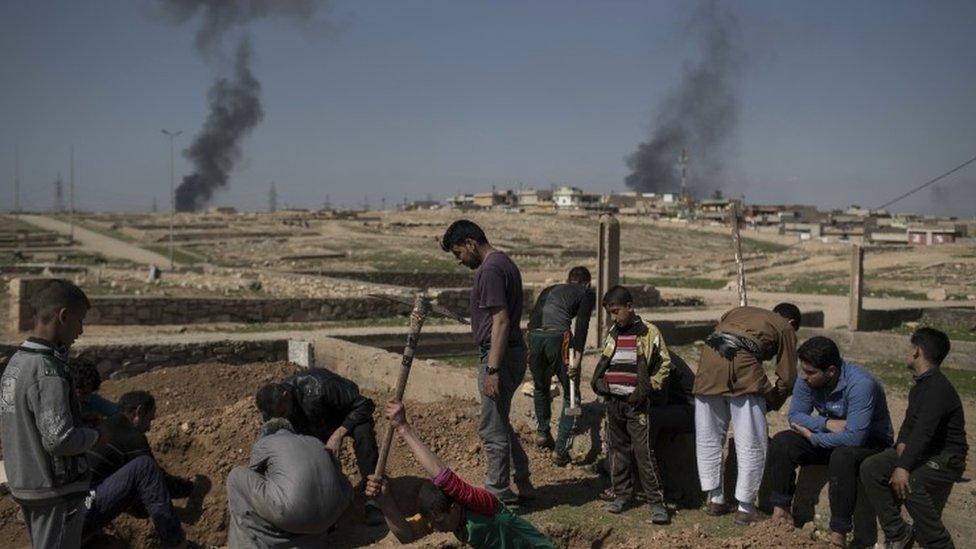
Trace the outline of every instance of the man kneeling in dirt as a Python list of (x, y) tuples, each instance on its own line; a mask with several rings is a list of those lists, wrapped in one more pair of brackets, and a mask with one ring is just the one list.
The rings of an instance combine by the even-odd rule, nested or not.
[(428, 534), (433, 530), (453, 533), (461, 541), (474, 548), (497, 548), (502, 547), (554, 549), (554, 543), (530, 523), (509, 510), (495, 495), (485, 489), (471, 486), (458, 476), (420, 440), (407, 421), (402, 402), (389, 402), (383, 411), (420, 464), (431, 477), (431, 481), (423, 484), (418, 495), (420, 514), (408, 519), (400, 510), (389, 491), (386, 479), (371, 474), (367, 483), (367, 495), (374, 498), (384, 513), (388, 527), (401, 543), (410, 543)]
[[(119, 412), (102, 421), (99, 426), (101, 441), (88, 452), (87, 457), (91, 468), (93, 488), (97, 487), (127, 464), (138, 458), (147, 458), (157, 464), (145, 433), (149, 432), (156, 413), (156, 403), (154, 397), (146, 391), (133, 391), (121, 395), (116, 406)], [(205, 477), (199, 476), (196, 482), (169, 474), (160, 469), (167, 490), (171, 499), (189, 498), (197, 486), (203, 487), (209, 482)], [(147, 511), (142, 501), (135, 501), (124, 511), (138, 517), (147, 517)], [(207, 490), (196, 490), (198, 496), (202, 497)], [(202, 503), (196, 498), (193, 504), (198, 505)]]
[(264, 424), (253, 448), (248, 466), (237, 466), (230, 473), (226, 482), (230, 520), (228, 543), (231, 548), (274, 547), (309, 548), (327, 546), (326, 534), (353, 500), (353, 488), (342, 472), (337, 456), (315, 437), (297, 434), (288, 418), (293, 416), (294, 401), (290, 391), (281, 385), (268, 385), (260, 389), (256, 398), (262, 405)]
[[(374, 424), (372, 416), (375, 406), (372, 400), (362, 395), (354, 382), (324, 368), (311, 368), (286, 378), (277, 384), (266, 385), (258, 393), (257, 406), (266, 417), (273, 417), (270, 404), (262, 398), (271, 395), (270, 387), (278, 387), (290, 394), (293, 402), (292, 412), (287, 417), (296, 433), (317, 437), (326, 447), (336, 455), (340, 450), (345, 436), (351, 436), (358, 468), (364, 483), (366, 478), (375, 471), (378, 455)], [(382, 513), (370, 502), (366, 504), (366, 523), (372, 525), (379, 525), (383, 523)]]

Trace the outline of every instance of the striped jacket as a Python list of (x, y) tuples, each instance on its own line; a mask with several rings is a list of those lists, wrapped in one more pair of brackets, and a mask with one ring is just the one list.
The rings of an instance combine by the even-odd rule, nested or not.
[(651, 405), (667, 398), (665, 390), (671, 369), (671, 358), (663, 338), (657, 327), (650, 323), (645, 323), (639, 317), (631, 325), (623, 328), (614, 325), (608, 333), (601, 358), (596, 367), (592, 381), (593, 391), (602, 396), (611, 396), (626, 397), (631, 404), (640, 405), (650, 400)]

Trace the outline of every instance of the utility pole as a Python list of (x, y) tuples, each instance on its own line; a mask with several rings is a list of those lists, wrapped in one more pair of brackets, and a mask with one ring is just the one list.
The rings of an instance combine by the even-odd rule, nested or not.
[(62, 177), (60, 171), (54, 184), (55, 188), (55, 198), (54, 202), (53, 209), (55, 213), (62, 213), (64, 210), (63, 187), (63, 182)]
[(268, 212), (272, 213), (276, 212), (277, 208), (277, 193), (275, 183), (273, 180), (270, 185), (268, 196)]
[(75, 226), (74, 220), (75, 210), (75, 182), (74, 159), (74, 147), (70, 146), (70, 162), (69, 185), (69, 221), (70, 227), (69, 244), (74, 244)]
[(15, 146), (14, 186), (14, 212), (20, 212), (20, 193), (19, 170), (19, 147)]
[(170, 216), (169, 245), (169, 264), (170, 271), (174, 271), (174, 239), (175, 209), (175, 175), (174, 152), (174, 142), (175, 138), (184, 132), (182, 130), (171, 132), (163, 128), (160, 132), (169, 137), (170, 145), (170, 203), (171, 207)]

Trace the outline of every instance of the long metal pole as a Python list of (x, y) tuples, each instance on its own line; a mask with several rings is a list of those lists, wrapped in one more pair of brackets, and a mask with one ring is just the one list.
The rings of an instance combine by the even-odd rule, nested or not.
[(174, 239), (175, 209), (175, 183), (174, 146), (175, 134), (168, 134), (170, 142), (170, 195), (171, 209), (169, 233), (169, 268), (171, 272), (174, 270)]
[(69, 188), (69, 218), (70, 230), (69, 243), (74, 245), (75, 227), (75, 222), (74, 218), (75, 212), (75, 182), (74, 159), (74, 148), (72, 145), (70, 149)]
[(740, 306), (745, 306), (748, 304), (741, 243), (739, 224), (739, 212), (738, 203), (733, 201), (732, 206), (732, 228), (731, 232), (732, 236), (734, 250), (734, 254), (737, 267), (737, 286)]
[(19, 170), (19, 147), (15, 145), (15, 159), (14, 182), (14, 212), (20, 212), (20, 193)]

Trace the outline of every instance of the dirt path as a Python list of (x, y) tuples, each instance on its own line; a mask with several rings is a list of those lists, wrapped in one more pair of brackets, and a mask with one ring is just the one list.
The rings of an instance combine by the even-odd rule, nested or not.
[[(164, 266), (169, 264), (169, 259), (160, 254), (149, 251), (124, 241), (89, 230), (76, 225), (74, 229), (75, 240), (85, 249), (110, 257), (127, 260), (146, 265)], [(44, 229), (64, 234), (70, 234), (70, 224), (46, 216), (36, 215), (18, 215), (18, 219)]]

